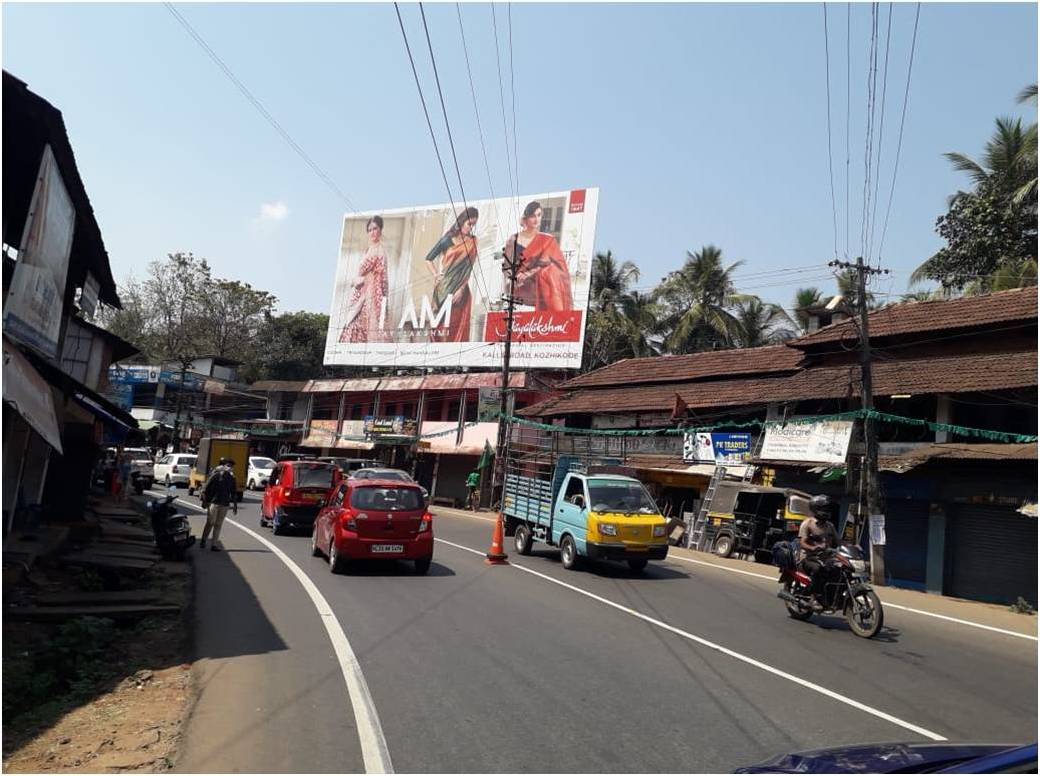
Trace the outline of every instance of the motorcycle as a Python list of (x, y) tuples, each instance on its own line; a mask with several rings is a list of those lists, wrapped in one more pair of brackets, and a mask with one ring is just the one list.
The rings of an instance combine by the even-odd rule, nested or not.
[(165, 498), (148, 501), (146, 505), (149, 510), (154, 539), (162, 557), (167, 560), (184, 560), (187, 550), (195, 544), (195, 538), (191, 533), (191, 527), (186, 515), (177, 513), (172, 503), (176, 498), (176, 489), (171, 487)]
[(130, 474), (130, 483), (133, 490), (136, 495), (143, 495), (145, 489), (151, 487), (153, 483), (152, 479), (137, 471), (132, 471)]
[(790, 617), (802, 621), (808, 620), (816, 613), (844, 615), (853, 634), (865, 638), (873, 638), (883, 627), (883, 609), (880, 599), (869, 583), (866, 563), (858, 547), (846, 545), (837, 550), (830, 550), (820, 557), (822, 565), (818, 572), (816, 590), (811, 577), (791, 564), (781, 565), (779, 581), (781, 588), (777, 595), (784, 602)]

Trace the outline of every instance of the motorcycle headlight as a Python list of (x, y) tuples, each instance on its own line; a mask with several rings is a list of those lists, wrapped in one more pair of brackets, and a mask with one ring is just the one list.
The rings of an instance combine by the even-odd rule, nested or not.
[(617, 536), (617, 527), (612, 524), (604, 523), (599, 525), (599, 532), (604, 535), (609, 536)]
[(661, 537), (665, 536), (666, 532), (666, 526), (662, 525), (658, 525), (653, 527), (653, 537)]

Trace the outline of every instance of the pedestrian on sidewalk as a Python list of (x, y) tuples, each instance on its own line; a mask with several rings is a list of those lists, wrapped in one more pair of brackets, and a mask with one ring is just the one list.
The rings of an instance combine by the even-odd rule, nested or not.
[(212, 530), (212, 540), (211, 551), (220, 551), (221, 547), (217, 544), (229, 506), (237, 516), (237, 484), (233, 469), (235, 461), (222, 457), (217, 465), (208, 477), (201, 496), (202, 505), (207, 511), (207, 519), (200, 541), (200, 549), (205, 549), (209, 537)]
[(126, 501), (131, 471), (131, 463), (129, 454), (120, 451), (117, 462), (117, 467), (118, 487), (117, 494), (120, 502)]

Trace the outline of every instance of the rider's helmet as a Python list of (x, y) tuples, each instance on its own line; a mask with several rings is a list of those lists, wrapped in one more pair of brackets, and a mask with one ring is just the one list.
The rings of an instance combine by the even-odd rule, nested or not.
[(832, 503), (830, 498), (825, 495), (815, 495), (810, 499), (809, 506), (810, 511), (813, 517), (823, 520), (832, 520)]

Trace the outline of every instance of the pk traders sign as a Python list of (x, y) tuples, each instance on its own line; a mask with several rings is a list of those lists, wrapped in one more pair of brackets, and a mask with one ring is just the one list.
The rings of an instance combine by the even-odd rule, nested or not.
[(750, 433), (721, 433), (688, 432), (684, 435), (683, 454), (683, 462), (707, 462), (719, 465), (737, 465), (745, 463), (750, 460), (752, 453), (752, 441)]

